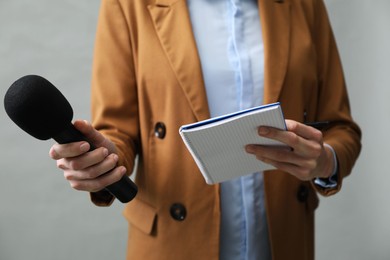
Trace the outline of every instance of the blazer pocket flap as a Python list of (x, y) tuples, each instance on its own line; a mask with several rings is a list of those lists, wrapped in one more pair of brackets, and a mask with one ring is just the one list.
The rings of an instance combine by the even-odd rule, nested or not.
[(128, 203), (123, 213), (124, 216), (128, 221), (132, 225), (147, 234), (152, 234), (153, 228), (157, 214), (154, 208), (148, 204), (136, 198)]

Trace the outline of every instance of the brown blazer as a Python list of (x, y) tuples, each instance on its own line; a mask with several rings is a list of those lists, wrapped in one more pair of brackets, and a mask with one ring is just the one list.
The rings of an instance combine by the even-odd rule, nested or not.
[[(102, 0), (96, 39), (92, 86), (92, 113), (94, 126), (116, 143), (121, 162), (131, 173), (137, 154), (139, 159), (136, 177), (139, 193), (135, 199), (126, 205), (124, 215), (129, 222), (128, 259), (218, 259), (219, 253), (220, 209), (219, 185), (207, 185), (178, 134), (178, 130), (181, 125), (209, 118), (209, 113), (200, 64), (185, 0)], [(336, 46), (322, 0), (259, 0), (259, 6), (265, 50), (265, 84), (264, 103), (281, 102), (286, 118), (302, 121), (329, 120), (337, 123), (324, 132), (324, 140), (334, 148), (338, 159), (338, 188), (331, 190), (322, 190), (310, 182), (302, 182), (286, 173), (275, 171), (265, 172), (266, 206), (272, 255), (275, 260), (314, 258), (314, 211), (318, 203), (317, 193), (329, 196), (340, 189), (343, 178), (349, 174), (360, 151), (360, 129), (352, 120), (341, 66)], [(92, 194), (92, 201), (98, 205), (109, 205), (113, 198), (102, 192)]]

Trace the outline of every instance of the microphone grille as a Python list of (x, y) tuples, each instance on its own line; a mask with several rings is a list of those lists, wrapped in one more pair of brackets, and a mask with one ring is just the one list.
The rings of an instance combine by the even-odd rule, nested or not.
[(46, 140), (51, 138), (66, 128), (73, 118), (73, 111), (70, 104), (58, 89), (51, 83), (43, 77), (35, 75), (27, 75), (14, 82), (7, 91), (4, 100), (4, 107), (9, 117), (22, 129), (31, 135), (41, 140)]

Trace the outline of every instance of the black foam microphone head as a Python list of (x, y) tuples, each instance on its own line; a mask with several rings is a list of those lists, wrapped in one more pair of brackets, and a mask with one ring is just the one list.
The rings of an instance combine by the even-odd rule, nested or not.
[(58, 134), (67, 127), (72, 120), (73, 116), (73, 111), (71, 105), (56, 87), (43, 77), (35, 75), (28, 75), (19, 79), (12, 84), (6, 93), (4, 100), (5, 109), (9, 117), (22, 129), (34, 137), (43, 140), (50, 139)]

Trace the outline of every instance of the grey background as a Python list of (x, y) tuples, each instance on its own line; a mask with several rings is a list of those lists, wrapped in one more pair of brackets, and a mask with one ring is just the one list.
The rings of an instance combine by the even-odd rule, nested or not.
[[(389, 176), (387, 163), (389, 159), (389, 142), (387, 137), (390, 130), (389, 114), (390, 70), (390, 0), (325, 0), (336, 36), (345, 71), (354, 117), (363, 130), (363, 150), (351, 176), (345, 180), (343, 190), (336, 196), (321, 200), (316, 222), (316, 259), (390, 259), (390, 229)], [(72, 190), (47, 154), (53, 141), (39, 141), (29, 136), (12, 123), (1, 107), (0, 117), (0, 260), (38, 259), (42, 260), (81, 259), (124, 259), (127, 239), (127, 224), (121, 214), (123, 206), (116, 201), (111, 208), (99, 208), (91, 205), (87, 194)], [(0, 0), (0, 95), (2, 100), (9, 86), (18, 78), (27, 74), (38, 74), (47, 78), (63, 92), (73, 106), (76, 118), (89, 119), (89, 92), (93, 44), (99, 5), (99, 1), (53, 0)]]

